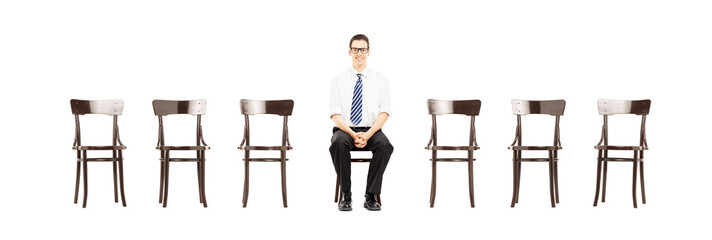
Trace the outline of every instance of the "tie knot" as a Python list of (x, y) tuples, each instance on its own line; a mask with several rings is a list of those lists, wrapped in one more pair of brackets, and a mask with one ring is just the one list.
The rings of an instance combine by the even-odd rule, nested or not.
[(357, 73), (357, 76), (360, 80), (363, 75), (360, 73)]

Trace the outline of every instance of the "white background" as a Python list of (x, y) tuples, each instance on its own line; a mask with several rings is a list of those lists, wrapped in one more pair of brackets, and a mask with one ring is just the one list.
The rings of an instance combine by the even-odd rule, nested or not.
[[(0, 5), (0, 78), (2, 82), (2, 166), (0, 170), (0, 239), (71, 237), (77, 239), (171, 238), (176, 239), (272, 238), (291, 237), (355, 239), (397, 237), (439, 238), (560, 238), (708, 238), (710, 206), (708, 128), (704, 81), (709, 81), (712, 50), (712, 9), (708, 1), (497, 1), (471, 2), (291, 1), (141, 1), (3, 1)], [(383, 128), (396, 148), (384, 177), (382, 212), (369, 212), (361, 207), (367, 166), (353, 165), (354, 211), (338, 212), (332, 200), (335, 177), (328, 150), (332, 124), (328, 117), (328, 94), (330, 78), (351, 66), (347, 48), (351, 35), (364, 32), (372, 40), (369, 66), (389, 76), (394, 113)], [(646, 153), (647, 205), (631, 206), (631, 163), (610, 163), (607, 202), (592, 208), (595, 187), (596, 153), (593, 147), (600, 137), (601, 117), (597, 114), (596, 99), (652, 99), (651, 113), (648, 119), (648, 140), (651, 150)], [(88, 208), (73, 204), (75, 151), (71, 151), (74, 122), (68, 102), (72, 99), (125, 99), (125, 109), (119, 120), (125, 150), (126, 209), (113, 202), (110, 164), (90, 163)], [(198, 203), (195, 164), (172, 164), (169, 206), (165, 210), (157, 203), (159, 172), (156, 119), (150, 106), (153, 99), (208, 99), (208, 109), (203, 121), (205, 139), (213, 149), (207, 152), (207, 210)], [(506, 149), (514, 137), (515, 120), (509, 102), (514, 99), (564, 99), (568, 102), (561, 124), (560, 182), (561, 202), (554, 210), (549, 206), (547, 164), (524, 164), (520, 204), (511, 209), (511, 152)], [(430, 181), (429, 152), (423, 149), (429, 138), (430, 118), (425, 109), (427, 99), (482, 99), (483, 105), (477, 123), (480, 151), (475, 153), (475, 188), (477, 208), (469, 208), (466, 163), (440, 164), (436, 208), (428, 208)], [(243, 120), (238, 103), (241, 99), (294, 99), (296, 103), (290, 123), (292, 151), (288, 153), (289, 209), (282, 208), (278, 163), (252, 164), (249, 207), (241, 208), (243, 176), (242, 152), (236, 149), (242, 137)], [(82, 117), (86, 143), (107, 144), (110, 138), (110, 118), (103, 116)], [(637, 118), (615, 116), (611, 136), (624, 144), (636, 144)], [(443, 144), (466, 144), (467, 119), (452, 118), (440, 137)], [(525, 123), (525, 142), (541, 132), (543, 145), (551, 142), (553, 119), (535, 117), (531, 124)], [(253, 130), (263, 132), (255, 143), (278, 144), (279, 119), (264, 118)], [(174, 118), (186, 126), (167, 129), (188, 143), (195, 128), (190, 119)]]

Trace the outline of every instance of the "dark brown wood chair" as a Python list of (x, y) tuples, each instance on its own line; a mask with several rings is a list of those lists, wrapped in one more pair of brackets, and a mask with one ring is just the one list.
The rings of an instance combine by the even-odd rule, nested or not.
[[(243, 99), (240, 101), (241, 111), (245, 118), (244, 135), (243, 139), (238, 149), (244, 150), (245, 156), (243, 160), (245, 164), (245, 175), (243, 195), (243, 208), (247, 206), (249, 191), (249, 162), (280, 162), (281, 166), (282, 194), (284, 207), (288, 208), (287, 199), (286, 172), (286, 160), (287, 162), (286, 151), (292, 149), (289, 139), (288, 132), (288, 116), (291, 116), (294, 104), (294, 100), (271, 100), (267, 101), (255, 100), (247, 100)], [(254, 146), (250, 144), (250, 136), (249, 115), (268, 114), (283, 116), (282, 139), (280, 146)], [(280, 158), (254, 158), (250, 157), (250, 151), (280, 151)]]
[[(601, 138), (599, 142), (594, 148), (598, 150), (597, 165), (597, 175), (596, 192), (593, 206), (597, 206), (600, 184), (601, 186), (601, 168), (603, 164), (603, 189), (601, 202), (605, 202), (606, 187), (607, 169), (608, 162), (633, 162), (633, 179), (632, 188), (633, 206), (637, 209), (637, 194), (636, 189), (637, 171), (638, 165), (640, 168), (640, 179), (642, 199), (642, 204), (646, 203), (644, 183), (644, 151), (648, 149), (645, 131), (646, 118), (649, 112), (651, 101), (647, 100), (636, 100), (632, 101), (626, 100), (598, 100), (598, 105), (599, 115), (603, 115), (603, 122)], [(640, 140), (639, 145), (631, 146), (614, 146), (608, 144), (608, 117), (617, 114), (633, 114), (641, 116)], [(608, 157), (608, 150), (617, 151), (633, 151), (633, 158), (626, 158)]]
[[(508, 149), (513, 150), (513, 193), (511, 207), (518, 203), (521, 171), (521, 162), (549, 162), (549, 168), (550, 196), (552, 209), (559, 203), (558, 178), (558, 150), (562, 149), (560, 138), (560, 130), (559, 126), (560, 118), (564, 113), (566, 102), (562, 100), (534, 101), (520, 100), (513, 100), (512, 103), (513, 114), (517, 115), (517, 123), (515, 139)], [(530, 146), (522, 145), (522, 116), (532, 114), (543, 114), (555, 116), (555, 124), (553, 145), (549, 146)], [(522, 158), (522, 151), (548, 151), (548, 158)]]
[[(337, 175), (336, 182), (336, 186), (335, 193), (334, 202), (338, 204), (338, 203), (341, 199), (340, 188), (339, 180)], [(372, 158), (353, 158), (352, 156), (351, 162), (354, 163), (370, 163), (371, 159)], [(351, 150), (353, 152), (371, 152), (366, 148), (353, 148), (355, 149)], [(380, 194), (375, 194), (374, 196), (378, 203), (382, 206), (384, 206), (383, 205), (381, 201)]]
[[(156, 149), (160, 150), (161, 169), (160, 180), (159, 203), (162, 203), (164, 208), (167, 206), (169, 179), (169, 168), (170, 162), (197, 162), (197, 170), (199, 190), (199, 198), (204, 207), (208, 207), (205, 195), (205, 151), (211, 148), (204, 142), (201, 121), (201, 117), (205, 114), (207, 101), (203, 100), (175, 101), (167, 100), (153, 100), (154, 113), (158, 118), (159, 124), (158, 141)], [(196, 133), (196, 144), (189, 146), (166, 146), (165, 143), (163, 117), (169, 115), (175, 115), (177, 114), (187, 114), (196, 116), (197, 120)], [(196, 151), (196, 158), (170, 158), (170, 151)]]
[[(474, 151), (479, 149), (476, 141), (475, 128), (475, 116), (479, 115), (481, 104), (481, 100), (461, 100), (457, 101), (445, 100), (438, 100), (428, 99), (428, 111), (432, 118), (432, 122), (431, 137), (425, 149), (433, 151), (431, 160), (432, 164), (432, 179), (431, 184), (430, 207), (434, 207), (436, 191), (436, 162), (468, 162), (469, 189), (470, 204), (473, 209), (475, 206), (473, 180), (473, 163), (476, 159), (473, 157)], [(437, 126), (436, 115), (456, 114), (470, 116), (471, 120), (469, 131), (470, 134), (468, 146), (439, 146), (437, 140)], [(468, 158), (437, 158), (437, 151), (451, 151), (456, 150), (467, 151)]]
[[(80, 180), (80, 172), (83, 168), (84, 190), (84, 195), (82, 207), (86, 209), (88, 190), (88, 179), (87, 162), (111, 162), (113, 165), (114, 191), (115, 202), (118, 202), (117, 177), (117, 168), (118, 170), (118, 181), (121, 195), (122, 205), (126, 207), (123, 176), (123, 163), (122, 150), (126, 149), (119, 137), (118, 118), (122, 113), (124, 103), (123, 100), (82, 100), (72, 99), (70, 102), (72, 113), (75, 118), (75, 137), (72, 149), (77, 151), (77, 166), (74, 203), (76, 204), (78, 200), (78, 196)], [(113, 117), (113, 125), (112, 144), (107, 146), (92, 146), (82, 145), (81, 138), (81, 132), (79, 116), (88, 114), (105, 114)], [(112, 157), (94, 158), (87, 157), (87, 151), (112, 151)]]

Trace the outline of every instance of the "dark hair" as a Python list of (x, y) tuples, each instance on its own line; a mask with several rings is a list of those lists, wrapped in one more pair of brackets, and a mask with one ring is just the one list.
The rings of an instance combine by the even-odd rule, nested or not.
[(370, 45), (369, 40), (367, 36), (363, 34), (357, 34), (352, 37), (349, 44), (349, 48), (351, 48), (351, 45), (353, 41), (358, 40), (362, 40), (366, 41), (368, 49), (369, 47), (370, 49)]

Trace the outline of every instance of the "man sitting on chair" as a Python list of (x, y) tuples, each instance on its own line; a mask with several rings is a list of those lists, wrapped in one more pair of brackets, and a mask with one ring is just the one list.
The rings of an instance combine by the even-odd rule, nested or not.
[(342, 196), (338, 206), (339, 211), (352, 211), (351, 184), (351, 156), (350, 151), (357, 148), (367, 149), (373, 153), (368, 172), (364, 208), (373, 211), (378, 211), (382, 208), (374, 196), (381, 194), (382, 178), (386, 167), (393, 151), (393, 147), (381, 129), (390, 115), (390, 93), (387, 78), (382, 74), (366, 67), (366, 61), (371, 52), (368, 38), (361, 33), (352, 37), (350, 44), (349, 54), (352, 60), (352, 67), (336, 75), (331, 82), (330, 99), (330, 108), (331, 118), (335, 125), (331, 142), (330, 151), (333, 163), (337, 174)]

